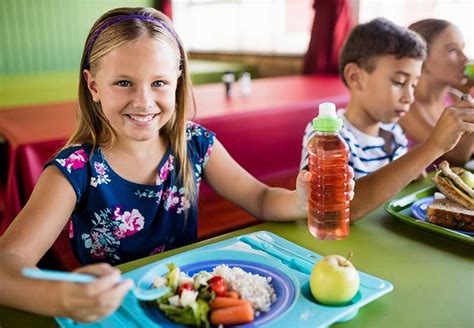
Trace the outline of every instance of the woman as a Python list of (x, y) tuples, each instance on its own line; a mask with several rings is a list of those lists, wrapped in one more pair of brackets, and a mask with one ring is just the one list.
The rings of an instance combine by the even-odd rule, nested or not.
[[(464, 40), (458, 28), (448, 21), (437, 19), (424, 19), (413, 24), (408, 27), (422, 36), (427, 42), (428, 54), (423, 66), (422, 73), (415, 90), (415, 102), (411, 105), (410, 110), (400, 123), (413, 145), (417, 144), (426, 139), (435, 125), (445, 108), (453, 103), (454, 97), (462, 93), (452, 87), (465, 85), (469, 81), (463, 72), (468, 61), (463, 51), (464, 45)], [(451, 151), (445, 154), (443, 158), (454, 164), (462, 165), (470, 159), (474, 152), (474, 135), (463, 135), (457, 146)]]

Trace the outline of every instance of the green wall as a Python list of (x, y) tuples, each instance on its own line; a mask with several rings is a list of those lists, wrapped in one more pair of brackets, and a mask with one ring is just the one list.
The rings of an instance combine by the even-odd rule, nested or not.
[(116, 7), (137, 7), (141, 6), (150, 7), (156, 3), (152, 0), (43, 0), (0, 0), (0, 75), (26, 74), (70, 70), (78, 70), (85, 39), (90, 28), (96, 19), (106, 11)]

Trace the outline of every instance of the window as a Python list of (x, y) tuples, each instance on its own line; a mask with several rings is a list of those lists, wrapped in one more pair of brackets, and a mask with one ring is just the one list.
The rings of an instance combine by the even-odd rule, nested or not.
[(405, 26), (422, 19), (431, 18), (445, 19), (453, 23), (460, 29), (465, 41), (465, 52), (468, 57), (474, 59), (474, 23), (473, 19), (474, 7), (474, 1), (470, 0), (372, 0), (355, 0), (353, 3), (354, 8), (358, 8), (359, 22), (366, 22), (377, 17), (385, 17), (400, 25)]
[(202, 0), (173, 0), (173, 18), (174, 24), (186, 47), (190, 51), (249, 53), (305, 54), (310, 37), (314, 13), (312, 8), (313, 0), (222, 0), (218, 1)]

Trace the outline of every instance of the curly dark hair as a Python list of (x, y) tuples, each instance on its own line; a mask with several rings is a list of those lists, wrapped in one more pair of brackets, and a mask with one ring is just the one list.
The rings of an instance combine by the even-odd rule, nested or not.
[(399, 26), (388, 20), (383, 18), (377, 18), (367, 23), (361, 24), (354, 27), (344, 44), (340, 53), (339, 60), (339, 73), (344, 83), (348, 85), (344, 77), (344, 69), (347, 64), (354, 63), (365, 70), (370, 74), (375, 68), (375, 57), (386, 55), (393, 55), (398, 59), (407, 57), (415, 59), (424, 60), (426, 56), (426, 44), (422, 37), (416, 33), (406, 28)]

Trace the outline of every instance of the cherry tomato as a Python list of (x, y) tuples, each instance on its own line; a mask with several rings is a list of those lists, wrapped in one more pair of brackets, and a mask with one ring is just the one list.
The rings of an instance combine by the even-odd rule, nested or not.
[(184, 289), (185, 290), (192, 290), (190, 291), (194, 290), (193, 285), (193, 284), (189, 282), (187, 282), (183, 283), (183, 284), (179, 286), (178, 291), (178, 295), (181, 296), (181, 295)]
[(219, 276), (214, 276), (214, 277), (208, 280), (208, 283), (211, 289), (211, 290), (215, 292), (217, 296), (225, 296), (225, 295), (227, 291), (227, 286), (223, 278)]

